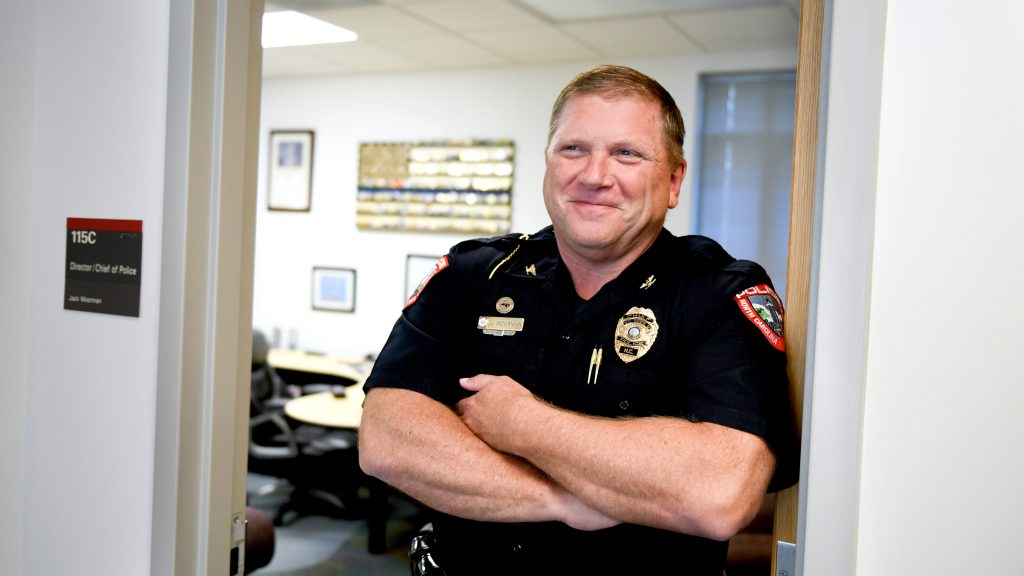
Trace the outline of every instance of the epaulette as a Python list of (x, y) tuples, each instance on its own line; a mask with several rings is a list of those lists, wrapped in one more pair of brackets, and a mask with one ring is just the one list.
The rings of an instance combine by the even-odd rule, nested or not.
[(676, 238), (676, 246), (682, 253), (683, 257), (691, 261), (715, 268), (725, 268), (736, 260), (716, 241), (705, 236), (697, 235), (689, 235)]
[(525, 234), (521, 234), (511, 251), (506, 254), (504, 258), (499, 261), (493, 268), (488, 276), (488, 280), (492, 279), (497, 271), (506, 263), (518, 252), (522, 245), (522, 242), (529, 239), (531, 235)]

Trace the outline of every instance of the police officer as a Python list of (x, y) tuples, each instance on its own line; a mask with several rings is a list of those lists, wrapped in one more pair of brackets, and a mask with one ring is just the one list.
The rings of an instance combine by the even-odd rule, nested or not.
[(602, 66), (581, 73), (558, 95), (550, 119), (543, 194), (552, 225), (537, 233), (463, 242), (451, 249), (407, 303), (367, 382), (359, 449), (362, 468), (435, 510), (436, 557), (449, 576), (504, 574), (722, 574), (728, 539), (753, 518), (765, 493), (795, 482), (797, 452), (788, 401), (781, 305), (764, 270), (754, 263), (735, 260), (706, 237), (675, 237), (662, 228), (667, 211), (676, 206), (687, 164), (682, 155), (684, 124), (672, 97), (658, 82), (628, 67)]

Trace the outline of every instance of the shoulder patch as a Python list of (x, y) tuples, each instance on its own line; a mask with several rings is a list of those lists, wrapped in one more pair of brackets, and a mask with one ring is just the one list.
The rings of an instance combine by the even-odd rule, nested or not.
[(780, 300), (771, 287), (765, 284), (760, 284), (744, 290), (733, 296), (744, 316), (752, 322), (762, 333), (773, 347), (780, 351), (785, 351), (783, 324), (784, 311)]
[(403, 307), (403, 309), (406, 309), (417, 301), (419, 296), (433, 277), (438, 273), (449, 266), (449, 260), (447, 256), (441, 256), (435, 264), (433, 269), (424, 277), (410, 296)]

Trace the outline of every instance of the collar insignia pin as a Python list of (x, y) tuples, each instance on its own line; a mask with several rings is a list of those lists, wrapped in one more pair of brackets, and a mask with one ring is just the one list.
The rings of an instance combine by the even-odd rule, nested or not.
[(535, 264), (531, 264), (527, 266), (525, 270), (527, 275), (532, 276), (536, 276), (537, 274)]
[(651, 275), (641, 284), (640, 289), (646, 290), (648, 288), (656, 281), (655, 276)]

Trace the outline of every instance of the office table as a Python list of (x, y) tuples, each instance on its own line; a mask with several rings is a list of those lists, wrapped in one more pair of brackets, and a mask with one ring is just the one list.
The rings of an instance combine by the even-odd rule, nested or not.
[(302, 376), (301, 380), (310, 382), (323, 381), (327, 383), (339, 383), (344, 385), (361, 384), (365, 377), (350, 361), (326, 354), (317, 354), (291, 349), (272, 348), (267, 353), (267, 363), (280, 373), (286, 381), (293, 382), (285, 375)]
[(345, 396), (337, 397), (330, 391), (319, 392), (298, 397), (287, 402), (284, 409), (285, 413), (290, 417), (302, 422), (324, 427), (357, 430), (361, 419), (364, 395), (361, 384), (345, 387)]

